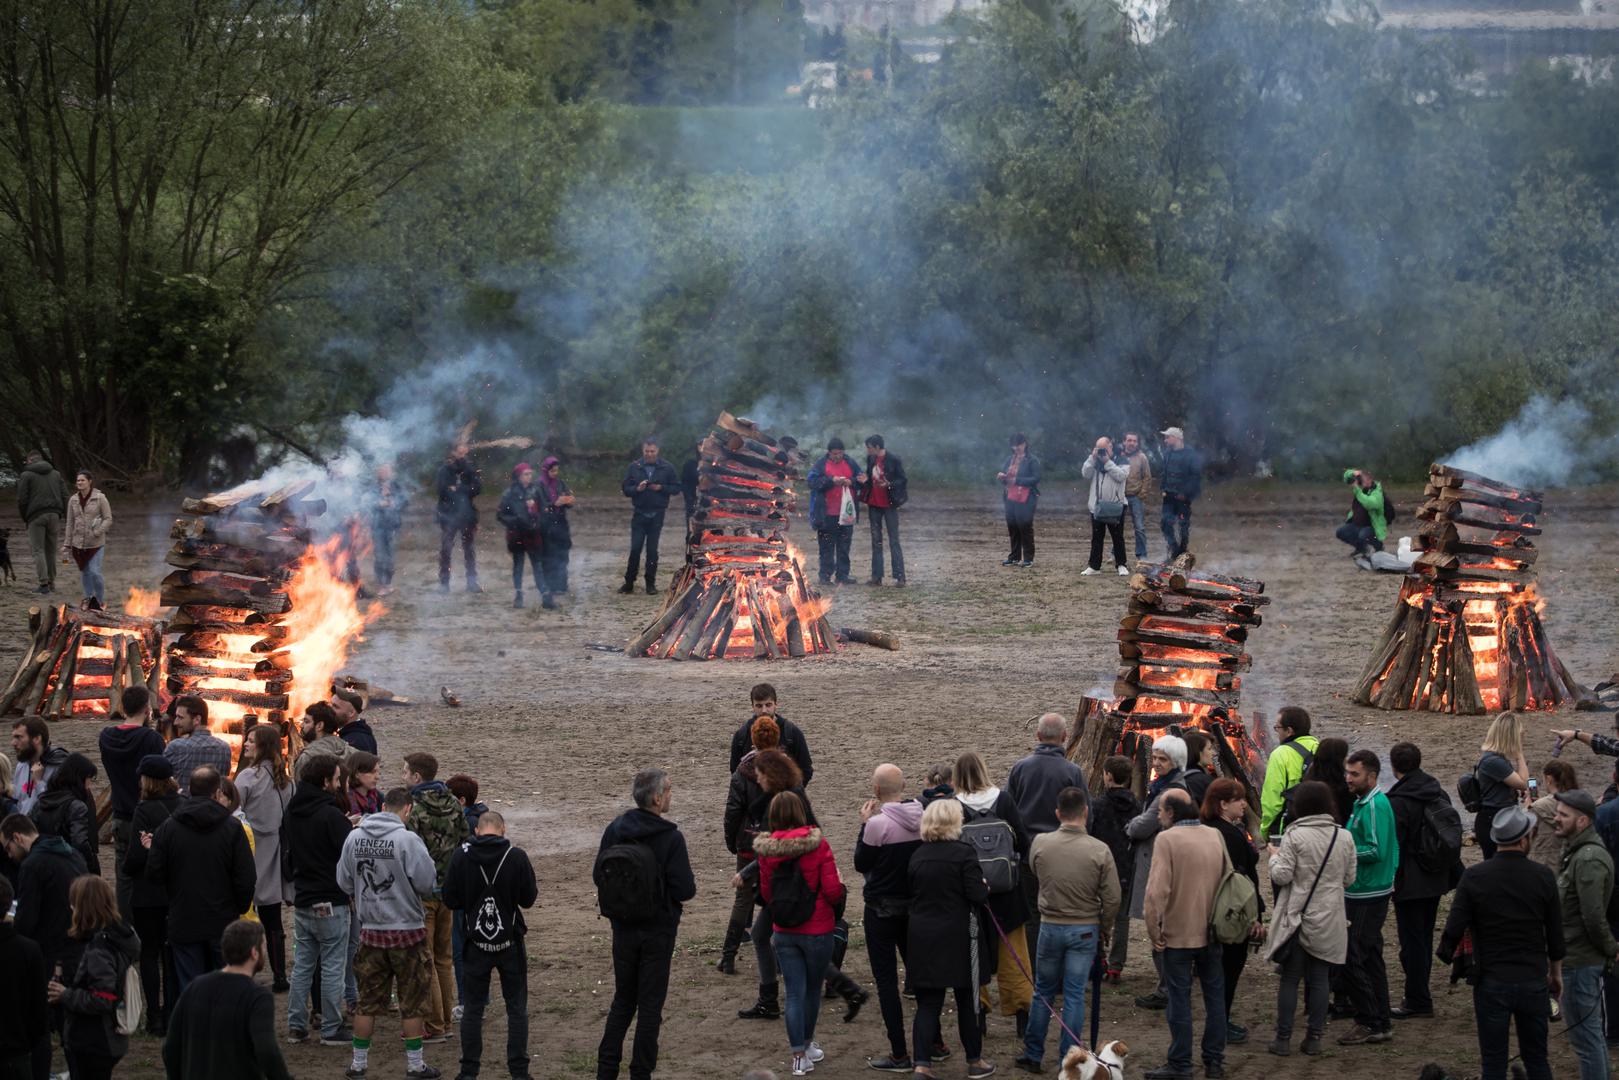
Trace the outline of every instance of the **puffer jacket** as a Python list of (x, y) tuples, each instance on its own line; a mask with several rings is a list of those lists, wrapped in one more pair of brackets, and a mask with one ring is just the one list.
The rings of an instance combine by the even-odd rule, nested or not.
[(123, 995), (125, 970), (140, 959), (140, 939), (130, 927), (122, 923), (114, 923), (95, 933), (85, 947), (74, 974), (60, 1000), (64, 1013), (63, 1043), (70, 1052), (122, 1058), (130, 1046), (128, 1036), (118, 1034), (115, 1013)]
[[(1354, 838), (1329, 815), (1310, 815), (1290, 824), (1281, 838), (1279, 849), (1269, 860), (1269, 879), (1277, 891), (1266, 946), (1266, 957), (1271, 960), (1276, 949), (1298, 931), (1300, 945), (1313, 957), (1334, 964), (1344, 964), (1347, 955), (1348, 925), (1345, 903), (1346, 890), (1357, 878), (1357, 862)], [(1308, 896), (1319, 870), (1321, 875), (1313, 897)], [(1330, 845), (1332, 858), (1323, 870)]]
[(62, 542), (64, 547), (89, 551), (102, 547), (112, 526), (113, 518), (109, 502), (101, 490), (93, 488), (89, 497), (82, 503), (76, 491), (68, 496), (66, 523)]
[(1125, 495), (1125, 487), (1129, 474), (1129, 469), (1110, 458), (1104, 463), (1099, 463), (1094, 453), (1086, 457), (1081, 469), (1082, 475), (1088, 485), (1087, 510), (1094, 514), (1099, 501), (1123, 502)]
[(774, 926), (776, 933), (812, 935), (833, 933), (837, 921), (836, 908), (845, 895), (845, 887), (838, 873), (833, 853), (818, 827), (807, 826), (755, 837), (754, 849), (759, 861), (759, 883), (760, 893), (767, 907), (771, 899), (773, 874), (778, 866), (795, 859), (809, 889), (816, 894), (814, 913), (806, 922), (794, 927)]
[(1589, 827), (1566, 841), (1561, 870), (1557, 878), (1566, 948), (1564, 969), (1609, 964), (1619, 950), (1606, 916), (1614, 881), (1613, 862), (1594, 827)]
[(42, 459), (24, 467), (19, 476), (17, 484), (18, 512), (24, 523), (28, 524), (40, 516), (51, 513), (65, 516), (68, 493), (62, 477), (49, 462)]

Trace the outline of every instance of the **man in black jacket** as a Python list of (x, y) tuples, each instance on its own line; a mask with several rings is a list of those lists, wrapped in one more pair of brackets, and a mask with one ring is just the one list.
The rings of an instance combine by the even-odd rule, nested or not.
[(215, 798), (221, 787), (220, 773), (211, 766), (201, 766), (191, 773), (190, 795), (151, 838), (145, 874), (148, 880), (162, 885), (169, 899), (168, 938), (180, 993), (196, 978), (221, 966), (220, 937), (224, 929), (253, 904), (257, 873), (245, 832), (227, 808)]
[[(42, 952), (37, 943), (19, 933), (8, 917), (14, 892), (9, 881), (0, 877), (0, 970), (6, 974), (0, 981), (0, 1077), (16, 1078), (32, 1076), (34, 1054), (41, 1053), (45, 1061), (49, 1061), (49, 1014), (46, 995), (47, 971)], [(41, 1052), (40, 1043), (47, 1044)]]
[(904, 798), (905, 779), (899, 767), (886, 763), (878, 766), (872, 777), (873, 795), (861, 808), (861, 824), (853, 860), (855, 870), (865, 876), (863, 893), (866, 945), (890, 1049), (888, 1056), (868, 1059), (868, 1065), (877, 1071), (910, 1072), (913, 1066), (907, 1043), (896, 956), (902, 963), (906, 957), (910, 890), (908, 871), (911, 857), (922, 844), (919, 831), (922, 809), (920, 802)]
[(901, 460), (886, 450), (883, 436), (877, 434), (866, 438), (867, 468), (861, 490), (861, 500), (867, 503), (872, 545), (870, 586), (880, 586), (883, 578), (883, 534), (887, 533), (894, 579), (899, 587), (906, 585), (904, 561), (898, 532), (899, 510), (908, 499), (908, 480)]
[(641, 457), (629, 465), (622, 483), (623, 494), (632, 500), (632, 515), (630, 527), (630, 550), (624, 583), (619, 592), (625, 594), (633, 593), (644, 546), (646, 554), (646, 591), (649, 595), (657, 593), (655, 581), (659, 557), (659, 540), (667, 507), (672, 495), (681, 490), (681, 481), (673, 466), (659, 457), (659, 447), (654, 439), (643, 440)]
[(288, 1023), (291, 1041), (302, 1042), (308, 1037), (310, 991), (318, 964), (320, 981), (321, 1040), (322, 1045), (349, 1045), (342, 1028), (341, 1009), (350, 925), (349, 898), (337, 884), (337, 866), (351, 826), (345, 809), (338, 801), (343, 791), (343, 777), (336, 758), (321, 753), (300, 759), (299, 781), (287, 805), (280, 834), (294, 890), (295, 959), (288, 1005)]
[(1132, 788), (1134, 768), (1131, 759), (1121, 756), (1110, 756), (1104, 761), (1102, 775), (1104, 790), (1099, 796), (1092, 796), (1087, 826), (1091, 835), (1106, 844), (1113, 856), (1123, 898), (1114, 926), (1109, 934), (1108, 952), (1104, 978), (1115, 983), (1121, 981), (1128, 950), (1130, 898), (1133, 886), (1134, 861), (1131, 841), (1126, 833), (1127, 826), (1143, 809)]
[(168, 1080), (214, 1077), (241, 1080), (292, 1080), (275, 1037), (275, 1002), (271, 991), (253, 980), (265, 967), (265, 932), (258, 922), (237, 919), (226, 928), (221, 937), (222, 969), (200, 976), (178, 1000), (162, 1050)]
[(661, 903), (637, 919), (611, 918), (615, 990), (597, 1057), (597, 1080), (617, 1080), (625, 1037), (632, 1020), (639, 1016), (630, 1065), (631, 1077), (649, 1079), (656, 1067), (658, 1041), (673, 952), (683, 904), (695, 896), (696, 888), (684, 837), (666, 816), (672, 800), (672, 785), (665, 770), (650, 767), (635, 774), (632, 791), (636, 807), (621, 814), (603, 831), (592, 878), (600, 891), (608, 881), (603, 868), (619, 845), (644, 845), (651, 850), (661, 887)]
[(731, 739), (729, 771), (734, 774), (743, 759), (753, 748), (751, 728), (755, 719), (768, 714), (780, 728), (780, 748), (792, 758), (803, 773), (803, 784), (807, 786), (813, 775), (813, 763), (806, 739), (799, 727), (777, 713), (777, 692), (770, 683), (755, 684), (750, 693), (750, 701), (754, 714), (738, 728)]
[(462, 931), (463, 1012), (460, 1027), (462, 1052), (459, 1078), (477, 1077), (481, 1065), (483, 1017), (489, 1000), (491, 975), (498, 970), (507, 1019), (507, 1064), (513, 1080), (525, 1080), (529, 1077), (527, 963), (525, 945), (526, 925), (521, 912), (537, 902), (537, 883), (528, 855), (505, 839), (504, 817), (494, 810), (485, 810), (479, 817), (475, 835), (453, 854), (445, 877), (443, 902), (457, 914)]
[[(1048, 713), (1039, 718), (1036, 728), (1037, 744), (1032, 753), (1017, 762), (1011, 769), (1005, 789), (1015, 802), (1030, 840), (1036, 835), (1057, 830), (1058, 823), (1056, 815), (1057, 797), (1065, 788), (1074, 787), (1083, 791), (1088, 805), (1089, 795), (1083, 771), (1066, 757), (1064, 746), (1067, 736), (1066, 722), (1060, 714)], [(1020, 872), (1020, 883), (1030, 915), (1024, 927), (1030, 957), (1037, 953), (1039, 929), (1039, 885), (1031, 865), (1026, 860)]]
[(456, 446), (437, 470), (436, 479), (437, 502), (436, 518), (441, 528), (441, 540), (439, 558), (439, 583), (441, 592), (448, 592), (453, 549), (458, 535), (461, 542), (468, 593), (481, 593), (482, 589), (478, 582), (475, 545), (479, 515), (473, 501), (482, 491), (481, 474), (468, 457), (469, 449), (465, 446)]
[(1183, 429), (1173, 426), (1160, 433), (1164, 443), (1163, 472), (1160, 484), (1163, 498), (1160, 525), (1168, 551), (1168, 559), (1175, 559), (1187, 549), (1192, 505), (1202, 491), (1202, 460), (1198, 452), (1186, 446)]
[(1460, 852), (1450, 866), (1434, 869), (1424, 866), (1418, 855), (1428, 804), (1437, 800), (1450, 801), (1437, 779), (1421, 770), (1421, 750), (1411, 742), (1399, 742), (1390, 749), (1390, 760), (1397, 781), (1386, 794), (1394, 813), (1399, 855), (1393, 895), (1400, 959), (1405, 979), (1404, 999), (1389, 1013), (1396, 1019), (1433, 1016), (1433, 1003), (1429, 986), (1433, 956), (1433, 942), (1440, 899), (1455, 887), (1461, 876)]
[(132, 893), (134, 884), (123, 869), (131, 839), (131, 821), (139, 799), (140, 781), (138, 770), (141, 760), (146, 756), (164, 754), (164, 738), (151, 725), (151, 696), (144, 685), (134, 685), (122, 691), (121, 700), (124, 722), (103, 726), (98, 739), (102, 768), (110, 787), (115, 853), (115, 880), (120, 913), (125, 922), (131, 922), (133, 917)]
[(1520, 1054), (1530, 1080), (1553, 1080), (1547, 1056), (1550, 999), (1562, 996), (1562, 962), (1565, 946), (1557, 881), (1550, 869), (1528, 860), (1533, 820), (1523, 808), (1511, 807), (1497, 814), (1490, 832), (1498, 848), (1495, 857), (1472, 865), (1463, 873), (1436, 952), (1440, 960), (1451, 963), (1465, 933), (1472, 931), (1474, 999), (1483, 1080), (1506, 1080), (1511, 1025), (1517, 1024)]
[(358, 750), (373, 754), (378, 754), (378, 745), (373, 731), (366, 720), (361, 716), (364, 706), (364, 698), (354, 691), (334, 688), (328, 702), (342, 724), (337, 733), (339, 739)]

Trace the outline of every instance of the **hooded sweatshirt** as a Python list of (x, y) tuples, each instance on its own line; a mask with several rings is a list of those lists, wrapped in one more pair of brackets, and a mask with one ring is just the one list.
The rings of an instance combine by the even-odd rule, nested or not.
[(695, 897), (696, 887), (684, 837), (674, 822), (636, 806), (622, 813), (607, 826), (600, 841), (596, 863), (593, 869), (593, 881), (600, 887), (600, 864), (602, 855), (609, 848), (620, 843), (643, 843), (651, 848), (663, 873), (666, 914), (647, 928), (660, 928), (673, 935), (678, 928), (683, 904)]
[(145, 871), (147, 879), (163, 885), (169, 898), (168, 931), (170, 941), (181, 944), (218, 941), (225, 928), (252, 905), (257, 875), (247, 834), (226, 807), (210, 798), (186, 798), (154, 836)]
[(115, 818), (126, 821), (132, 818), (139, 799), (139, 780), (138, 767), (142, 757), (163, 755), (165, 745), (162, 735), (154, 729), (146, 726), (121, 724), (104, 726), (98, 738), (102, 766), (111, 790), (112, 813)]
[(912, 856), (922, 843), (919, 831), (924, 806), (916, 799), (883, 803), (876, 814), (861, 826), (854, 853), (854, 869), (866, 877), (863, 892), (865, 903), (880, 908), (886, 904), (904, 908), (909, 898), (909, 864)]
[(352, 898), (362, 931), (407, 931), (424, 929), (426, 920), (421, 897), (432, 895), (436, 880), (434, 865), (424, 843), (394, 813), (384, 812), (365, 817), (345, 838), (336, 870), (336, 885)]
[(441, 891), (450, 859), (454, 852), (470, 835), (463, 807), (442, 781), (435, 780), (416, 785), (412, 790), (412, 807), (406, 827), (421, 837), (435, 866), (436, 892)]
[(17, 489), (19, 515), (26, 525), (41, 516), (50, 513), (65, 515), (67, 506), (67, 488), (61, 476), (48, 461), (42, 459), (25, 466), (18, 478)]
[(31, 762), (19, 761), (15, 767), (13, 782), (13, 794), (19, 802), (19, 813), (30, 814), (38, 801), (44, 794), (52, 777), (69, 756), (69, 752), (63, 747), (51, 746), (44, 750), (42, 756), (44, 771), (37, 783), (31, 780)]
[(358, 717), (344, 726), (337, 733), (339, 739), (355, 749), (376, 755), (379, 750), (373, 730), (363, 717)]
[(64, 1013), (63, 1044), (69, 1052), (120, 1058), (129, 1051), (129, 1036), (118, 1034), (115, 1013), (124, 989), (123, 971), (129, 966), (138, 963), (140, 955), (140, 939), (128, 925), (115, 921), (95, 933), (85, 947), (79, 964), (60, 1000)]
[(444, 888), (444, 905), (458, 912), (464, 954), (501, 952), (520, 942), (527, 929), (521, 910), (532, 907), (537, 898), (537, 884), (532, 866), (525, 852), (501, 836), (481, 834), (460, 847), (452, 857)]
[(348, 894), (337, 885), (336, 870), (350, 826), (347, 816), (331, 792), (300, 780), (296, 786), (283, 818), (281, 840), (287, 851), (287, 864), (293, 885), (295, 907), (309, 907), (325, 902), (340, 906), (348, 906)]
[(93, 826), (91, 812), (79, 795), (62, 787), (47, 792), (39, 799), (30, 815), (41, 835), (53, 835), (63, 837), (84, 859), (89, 873), (100, 875), (98, 831)]
[(20, 865), (16, 897), (15, 930), (39, 945), (48, 969), (68, 951), (68, 931), (71, 915), (68, 899), (69, 888), (74, 880), (87, 872), (83, 858), (59, 836), (40, 836)]
[(1426, 808), (1432, 802), (1449, 802), (1449, 798), (1436, 778), (1419, 768), (1397, 780), (1387, 794), (1395, 820), (1396, 835), (1400, 856), (1394, 881), (1394, 897), (1396, 902), (1436, 898), (1450, 891), (1460, 881), (1461, 867), (1459, 851), (1453, 864), (1436, 873), (1423, 866), (1415, 857), (1425, 828)]

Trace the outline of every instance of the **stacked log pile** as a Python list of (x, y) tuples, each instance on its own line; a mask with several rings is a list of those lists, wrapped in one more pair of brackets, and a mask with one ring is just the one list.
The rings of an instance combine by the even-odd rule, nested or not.
[(284, 621), (294, 604), (288, 588), (312, 541), (308, 520), (325, 512), (325, 502), (305, 498), (314, 487), (311, 481), (272, 491), (247, 487), (226, 495), (186, 500), (181, 508), (193, 517), (179, 519), (173, 525), (167, 563), (175, 569), (161, 582), (161, 604), (176, 608), (169, 629), (176, 636), (169, 646), (166, 689), (173, 695), (192, 694), (208, 703), (214, 733), (238, 746), (246, 730), (262, 720), (287, 731), (286, 714), (293, 677), (288, 656), (280, 651), (289, 637)]
[(1086, 770), (1088, 782), (1100, 791), (1102, 767), (1108, 757), (1121, 754), (1134, 760), (1138, 793), (1144, 793), (1150, 774), (1150, 746), (1158, 736), (1196, 730), (1208, 735), (1215, 745), (1220, 773), (1242, 782), (1257, 813), (1258, 789), (1252, 781), (1262, 762), (1262, 751), (1238, 714), (1242, 674), (1253, 662), (1245, 647), (1250, 630), (1263, 624), (1260, 609), (1269, 603), (1262, 581), (1194, 571), (1195, 559), (1188, 553), (1169, 565), (1143, 564), (1131, 578), (1129, 607), (1116, 634), (1122, 665), (1117, 674), (1112, 699), (1084, 696), (1069, 740), (1068, 757)]
[(626, 646), (628, 655), (684, 660), (731, 658), (777, 659), (833, 651), (835, 636), (825, 616), (826, 605), (804, 575), (801, 558), (785, 538), (798, 500), (792, 483), (800, 477), (807, 458), (790, 440), (773, 438), (751, 421), (723, 412), (699, 448), (699, 497), (688, 542), (688, 562), (672, 582), (663, 608), (649, 626)]
[(30, 641), (16, 672), (0, 696), (0, 715), (42, 716), (54, 722), (77, 716), (121, 716), (121, 695), (128, 686), (142, 685), (156, 695), (164, 680), (163, 636), (167, 625), (160, 619), (56, 606), (29, 609)]
[(1430, 470), (1415, 546), (1422, 552), (1403, 582), (1396, 609), (1355, 687), (1353, 701), (1383, 709), (1475, 714), (1503, 710), (1548, 709), (1581, 696), (1578, 686), (1552, 649), (1540, 620), (1535, 565), (1538, 555), (1532, 538), (1539, 535), (1543, 495), (1437, 463)]

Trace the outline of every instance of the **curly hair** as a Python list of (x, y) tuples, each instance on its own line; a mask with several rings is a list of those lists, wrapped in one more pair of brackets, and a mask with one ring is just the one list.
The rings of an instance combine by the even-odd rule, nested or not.
[(771, 717), (767, 715), (762, 715), (753, 719), (750, 729), (750, 737), (754, 750), (763, 751), (780, 747), (781, 735), (779, 724)]
[(754, 766), (760, 786), (769, 792), (776, 793), (802, 787), (804, 774), (790, 756), (778, 749), (760, 751), (754, 758)]

